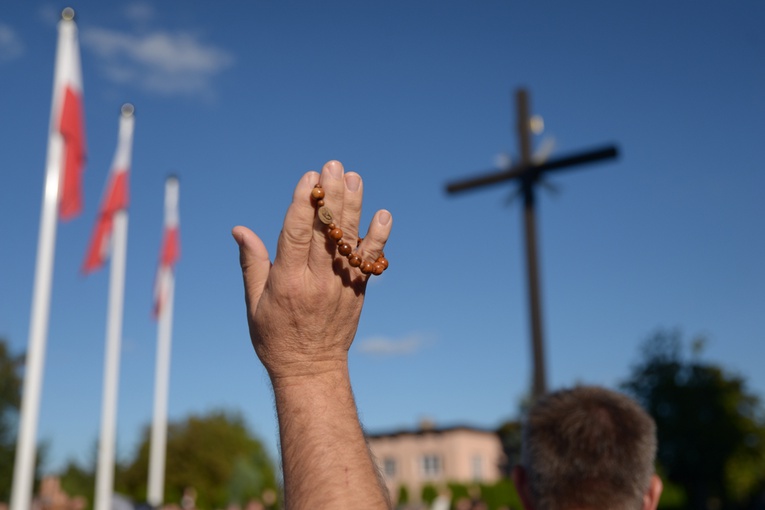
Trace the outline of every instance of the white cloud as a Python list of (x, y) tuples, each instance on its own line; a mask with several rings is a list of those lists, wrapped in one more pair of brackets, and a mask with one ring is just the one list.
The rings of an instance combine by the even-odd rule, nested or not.
[(138, 23), (146, 23), (153, 20), (155, 17), (155, 9), (149, 2), (135, 2), (126, 6), (124, 10), (126, 17), (131, 20)]
[(164, 31), (158, 31), (137, 35), (101, 28), (92, 28), (82, 32), (82, 45), (101, 58), (106, 76), (114, 82), (132, 84), (149, 91), (164, 94), (184, 93), (189, 95), (208, 94), (212, 91), (212, 79), (234, 63), (234, 56), (223, 50), (204, 43), (194, 34), (187, 32), (172, 33)]
[(360, 351), (366, 354), (373, 355), (388, 355), (393, 356), (410, 355), (418, 352), (433, 342), (430, 336), (421, 334), (411, 334), (398, 339), (380, 336), (368, 338), (357, 342), (357, 346)]
[(24, 47), (21, 41), (15, 32), (10, 26), (0, 23), (0, 62), (5, 62), (10, 61), (21, 56), (24, 51)]

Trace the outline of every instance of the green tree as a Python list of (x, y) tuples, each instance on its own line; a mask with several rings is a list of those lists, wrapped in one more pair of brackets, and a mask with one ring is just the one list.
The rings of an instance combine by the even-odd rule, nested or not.
[[(197, 507), (201, 509), (225, 508), (229, 503), (245, 504), (249, 499), (258, 497), (267, 489), (276, 490), (277, 484), (274, 467), (261, 442), (252, 435), (241, 416), (235, 413), (219, 411), (200, 416), (193, 415), (181, 421), (172, 423), (168, 426), (164, 501), (179, 503), (186, 488), (193, 488), (197, 495)], [(147, 426), (134, 458), (122, 473), (117, 474), (117, 487), (123, 487), (127, 494), (137, 500), (146, 500), (150, 438), (150, 430)]]
[(518, 420), (513, 421), (506, 421), (498, 428), (497, 433), (501, 441), (504, 457), (500, 465), (500, 469), (504, 477), (510, 477), (514, 468), (520, 461), (522, 437), (522, 423)]
[(466, 500), (476, 502), (484, 502), (488, 510), (510, 509), (515, 510), (520, 510), (522, 506), (512, 481), (506, 478), (501, 478), (492, 483), (469, 483), (450, 482), (447, 484), (451, 497), (451, 502), (452, 508), (456, 508), (459, 503)]
[(694, 342), (695, 353), (692, 357), (684, 356), (680, 333), (675, 331), (658, 331), (643, 344), (642, 359), (632, 369), (630, 377), (622, 387), (636, 398), (656, 420), (659, 444), (658, 461), (667, 479), (683, 488), (687, 497), (687, 508), (707, 508), (708, 503), (715, 500), (720, 508), (737, 508), (742, 506), (763, 479), (761, 467), (765, 461), (765, 422), (761, 405), (757, 396), (749, 392), (742, 377), (726, 373), (721, 367), (698, 360), (703, 342)]
[[(92, 510), (95, 496), (96, 473), (98, 458), (98, 439), (93, 441), (87, 460), (83, 463), (72, 458), (69, 459), (64, 467), (57, 472), (61, 485), (62, 490), (68, 495), (72, 497), (77, 496), (84, 498), (86, 510)], [(116, 493), (125, 494), (125, 485), (121, 483), (126, 467), (126, 463), (118, 458), (115, 462), (114, 470), (116, 483), (114, 488)]]
[(70, 496), (80, 496), (85, 498), (86, 502), (86, 508), (92, 508), (95, 489), (95, 476), (94, 469), (85, 468), (71, 459), (59, 474), (62, 490)]
[(451, 495), (451, 500), (453, 504), (462, 499), (470, 499), (470, 491), (468, 486), (463, 483), (451, 482), (447, 484), (449, 491)]
[(487, 504), (489, 510), (496, 510), (503, 508), (521, 509), (522, 505), (519, 497), (511, 480), (504, 478), (492, 484), (480, 484), (482, 500)]
[(431, 505), (438, 495), (438, 490), (434, 485), (430, 483), (426, 483), (421, 490), (421, 500), (429, 505)]
[(403, 505), (409, 503), (409, 492), (407, 486), (403, 483), (399, 488), (397, 497), (396, 501), (397, 505)]
[(5, 339), (0, 338), (0, 502), (9, 502), (12, 479), (16, 442), (16, 426), (20, 404), (22, 382), (20, 373), (24, 360), (24, 356), (11, 354)]

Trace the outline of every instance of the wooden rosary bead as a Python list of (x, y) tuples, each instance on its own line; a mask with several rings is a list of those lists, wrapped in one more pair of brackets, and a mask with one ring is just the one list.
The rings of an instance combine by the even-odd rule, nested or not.
[[(324, 190), (322, 188), (318, 186), (311, 190), (311, 196), (316, 200), (320, 200), (324, 198), (325, 194)], [(319, 204), (322, 205), (324, 204)]]
[(353, 248), (347, 242), (343, 242), (343, 243), (338, 245), (338, 252), (342, 255), (347, 257), (348, 256), (353, 252)]
[[(327, 226), (327, 234), (330, 239), (336, 242), (338, 251), (341, 255), (347, 258), (348, 262), (351, 267), (358, 267), (363, 274), (368, 275), (380, 275), (387, 269), (389, 264), (383, 253), (373, 262), (362, 260), (359, 254), (355, 253), (352, 245), (343, 239), (343, 232), (334, 222), (333, 214), (330, 209), (326, 207), (324, 199), (325, 193), (320, 184), (316, 184), (311, 192), (311, 196), (316, 206), (318, 219)], [(362, 243), (363, 238), (357, 238), (356, 248)]]

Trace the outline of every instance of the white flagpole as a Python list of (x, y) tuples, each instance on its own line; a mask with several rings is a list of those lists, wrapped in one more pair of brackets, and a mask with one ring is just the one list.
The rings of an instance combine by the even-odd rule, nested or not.
[[(167, 418), (167, 410), (172, 329), (174, 293), (174, 268), (160, 265), (158, 277), (164, 292), (158, 319), (158, 328), (153, 419), (151, 435), (147, 500), (153, 506), (158, 507), (163, 503), (166, 453)], [(178, 180), (172, 176), (166, 181), (165, 200), (165, 229), (171, 216), (177, 224)]]
[[(58, 121), (56, 103), (59, 82), (54, 77), (54, 85), (46, 162), (46, 175), (39, 233), (28, 345), (25, 363), (25, 371), (10, 506), (10, 510), (30, 510), (33, 486), (36, 451), (36, 440), (48, 329), (56, 234), (58, 218), (57, 213), (63, 152), (63, 138), (54, 125)], [(73, 29), (74, 10), (67, 8), (63, 12), (59, 27), (55, 76), (61, 73), (65, 58), (62, 41), (64, 31)]]
[[(108, 301), (108, 313), (106, 335), (106, 348), (104, 362), (104, 382), (102, 404), (101, 429), (99, 445), (94, 510), (110, 510), (113, 497), (115, 445), (116, 441), (116, 423), (123, 314), (124, 290), (126, 259), (128, 217), (126, 210), (122, 209), (114, 213), (111, 243), (110, 270), (110, 285)], [(122, 120), (133, 115), (132, 105), (125, 105), (122, 109)]]
[(112, 242), (112, 254), (110, 264), (110, 286), (108, 306), (107, 340), (104, 367), (104, 385), (102, 403), (101, 430), (96, 481), (95, 510), (110, 510), (113, 491), (114, 459), (115, 455), (116, 421), (120, 352), (122, 327), (127, 231), (128, 220), (126, 210), (115, 212)]
[(163, 276), (167, 300), (159, 317), (155, 384), (154, 413), (151, 436), (148, 490), (148, 502), (154, 506), (163, 504), (166, 449), (167, 416), (170, 358), (172, 331), (173, 297), (174, 291), (174, 275), (171, 270), (166, 272)]
[(51, 133), (48, 145), (46, 179), (40, 225), (28, 345), (25, 363), (25, 370), (12, 491), (11, 510), (28, 510), (30, 506), (36, 451), (36, 440), (48, 329), (50, 304), (57, 223), (57, 209), (62, 141), (59, 133)]

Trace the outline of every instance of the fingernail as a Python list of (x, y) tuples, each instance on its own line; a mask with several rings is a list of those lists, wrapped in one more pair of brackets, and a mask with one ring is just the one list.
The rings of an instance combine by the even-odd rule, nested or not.
[(352, 192), (356, 192), (359, 189), (361, 182), (360, 176), (357, 174), (351, 173), (345, 175), (345, 181), (346, 189)]
[(386, 225), (390, 222), (391, 218), (391, 214), (387, 211), (383, 210), (378, 215), (377, 219), (378, 223), (382, 225)]
[(341, 164), (337, 161), (330, 161), (327, 165), (330, 174), (333, 178), (338, 179), (342, 178), (343, 172)]

